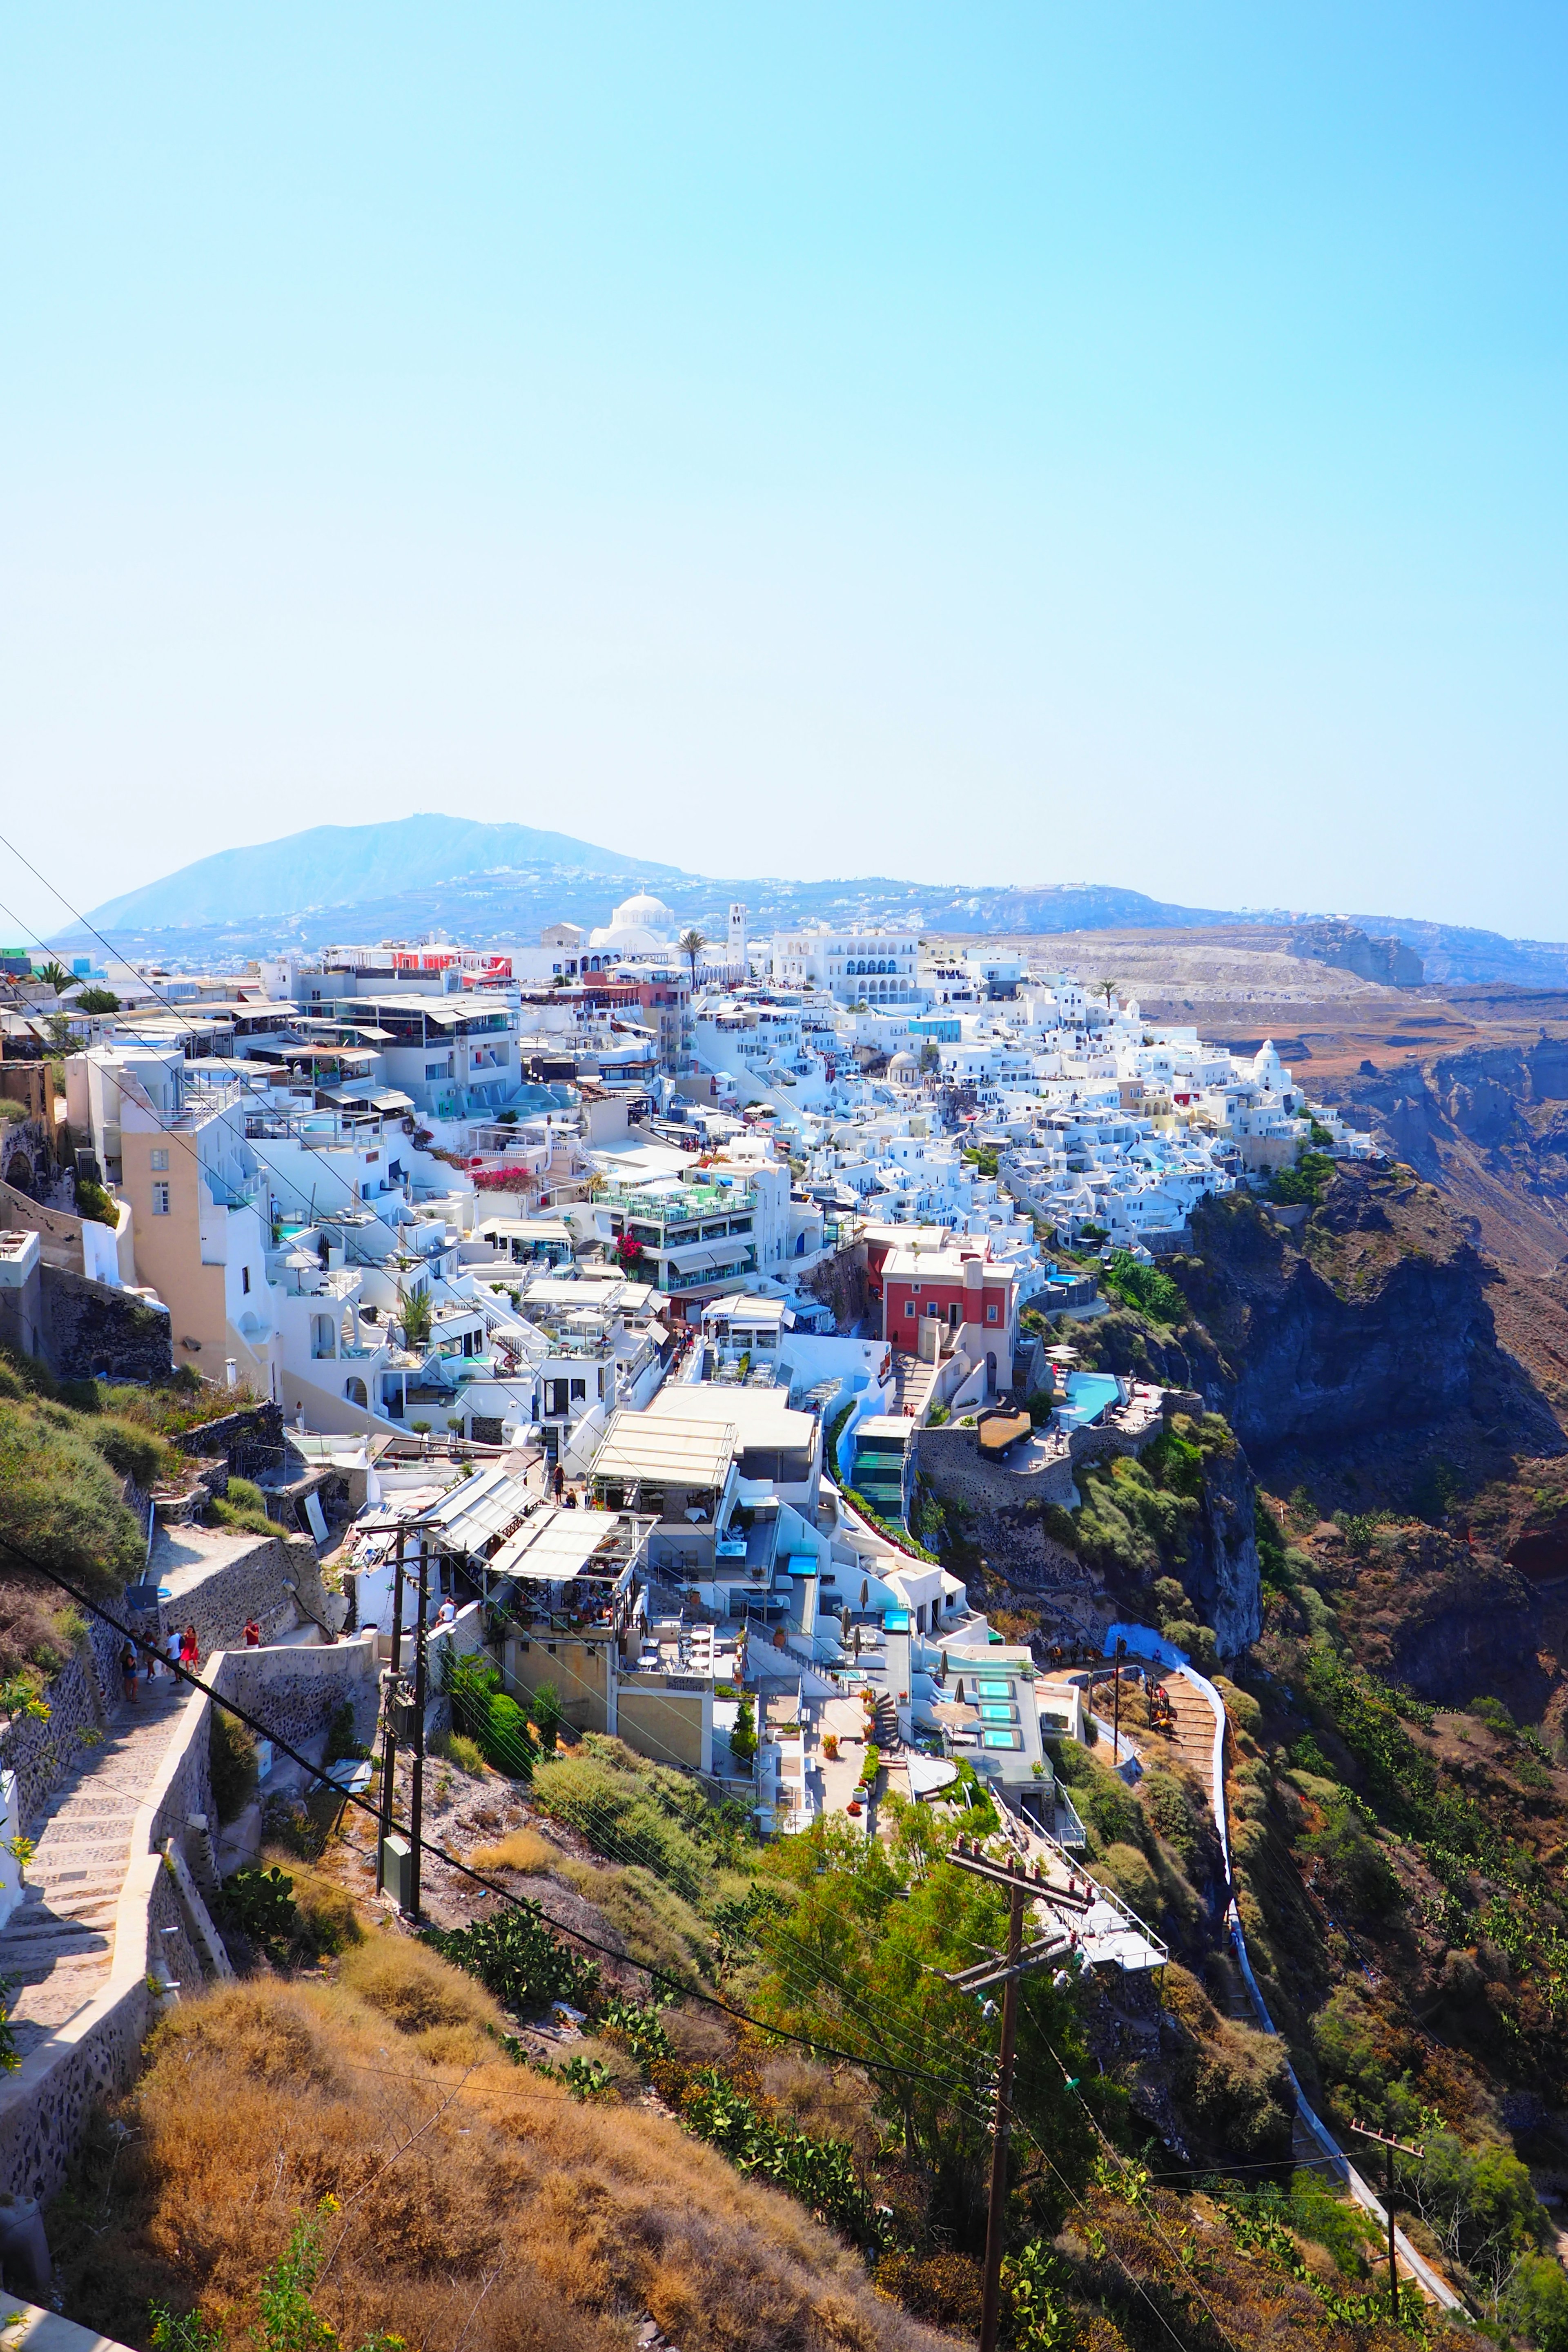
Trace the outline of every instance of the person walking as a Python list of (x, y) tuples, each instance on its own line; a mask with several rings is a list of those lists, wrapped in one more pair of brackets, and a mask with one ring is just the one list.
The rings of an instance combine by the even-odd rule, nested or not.
[(261, 1644), (261, 1627), (258, 1621), (253, 1618), (245, 1624), (244, 1634), (246, 1645), (250, 1648), (258, 1648)]
[(177, 1679), (176, 1667), (181, 1656), (181, 1639), (177, 1632), (172, 1628), (164, 1639), (163, 1652), (166, 1667), (170, 1679)]
[(120, 1664), (125, 1697), (132, 1705), (137, 1702), (138, 1654), (133, 1643), (128, 1639), (123, 1645), (120, 1654)]
[(561, 1506), (565, 1481), (565, 1475), (563, 1466), (558, 1459), (553, 1471), (553, 1486), (554, 1498), (557, 1505)]
[(195, 1672), (199, 1664), (199, 1647), (195, 1625), (188, 1623), (180, 1638), (179, 1648), (179, 1661), (181, 1665), (191, 1672)]

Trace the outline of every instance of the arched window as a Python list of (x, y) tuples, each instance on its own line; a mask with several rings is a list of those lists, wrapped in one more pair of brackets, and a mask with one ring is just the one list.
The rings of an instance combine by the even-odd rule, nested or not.
[(344, 1394), (350, 1403), (363, 1409), (368, 1407), (368, 1397), (364, 1381), (357, 1377), (351, 1377), (345, 1384)]

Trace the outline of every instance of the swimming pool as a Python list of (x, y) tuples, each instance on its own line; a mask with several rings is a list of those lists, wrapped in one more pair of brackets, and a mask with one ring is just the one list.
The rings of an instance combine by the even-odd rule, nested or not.
[(1068, 1378), (1068, 1402), (1056, 1408), (1058, 1424), (1068, 1429), (1084, 1426), (1094, 1421), (1106, 1408), (1118, 1401), (1120, 1391), (1115, 1377), (1109, 1374), (1074, 1371)]

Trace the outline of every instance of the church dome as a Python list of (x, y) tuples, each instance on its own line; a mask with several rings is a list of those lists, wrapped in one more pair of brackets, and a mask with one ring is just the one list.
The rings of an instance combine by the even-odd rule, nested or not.
[(658, 931), (676, 923), (674, 913), (659, 899), (648, 893), (640, 891), (615, 908), (612, 915), (612, 928), (618, 930), (635, 929)]
[(894, 1086), (918, 1087), (920, 1083), (920, 1067), (913, 1055), (907, 1051), (900, 1050), (891, 1057), (888, 1069), (889, 1079)]
[(589, 945), (595, 950), (607, 950), (626, 956), (658, 956), (668, 947), (668, 936), (678, 919), (661, 900), (647, 893), (638, 891), (614, 909), (609, 925), (592, 931)]

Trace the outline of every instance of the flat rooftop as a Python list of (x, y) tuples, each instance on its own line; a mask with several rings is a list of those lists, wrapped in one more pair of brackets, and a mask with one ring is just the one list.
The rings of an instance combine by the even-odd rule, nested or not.
[[(734, 1413), (720, 1417), (680, 1413), (679, 1401), (691, 1392), (679, 1389), (671, 1393), (677, 1409), (666, 1412), (621, 1410), (613, 1416), (591, 1470), (594, 1479), (640, 1482), (693, 1491), (715, 1491), (724, 1484), (741, 1444)], [(715, 1391), (716, 1395), (737, 1402), (743, 1391)]]
[(627, 1513), (548, 1506), (534, 1512), (488, 1563), (493, 1575), (559, 1584), (587, 1576), (618, 1580), (635, 1559), (644, 1533), (636, 1518)]
[(729, 1429), (743, 1448), (768, 1447), (794, 1453), (809, 1451), (815, 1440), (815, 1416), (788, 1408), (786, 1390), (745, 1387), (714, 1382), (681, 1383), (662, 1387), (649, 1402), (645, 1418)]

